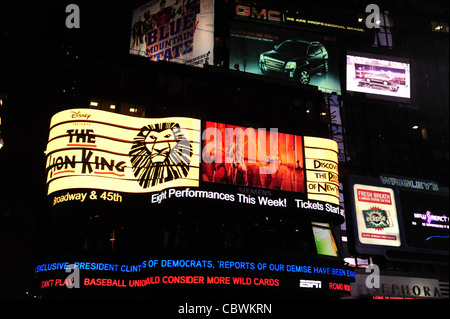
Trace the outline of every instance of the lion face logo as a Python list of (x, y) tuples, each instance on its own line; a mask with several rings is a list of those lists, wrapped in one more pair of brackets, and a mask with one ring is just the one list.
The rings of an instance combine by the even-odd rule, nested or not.
[(147, 188), (173, 180), (186, 177), (190, 168), (190, 163), (193, 152), (192, 144), (184, 136), (178, 123), (158, 123), (143, 127), (134, 139), (133, 145), (129, 153), (134, 175), (138, 179), (140, 187)]

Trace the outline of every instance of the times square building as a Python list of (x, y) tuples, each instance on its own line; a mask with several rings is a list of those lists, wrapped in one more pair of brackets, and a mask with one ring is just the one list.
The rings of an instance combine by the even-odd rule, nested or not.
[[(99, 41), (86, 49), (84, 32), (66, 28), (57, 43), (64, 68), (54, 103), (49, 111), (45, 160), (47, 210), (52, 219), (48, 227), (49, 249), (35, 261), (33, 295), (43, 298), (217, 298), (316, 299), (365, 298), (375, 299), (448, 298), (448, 89), (448, 3), (428, 1), (418, 4), (411, 1), (379, 2), (380, 14), (376, 20), (366, 8), (369, 3), (355, 1), (310, 3), (281, 1), (166, 1), (165, 5), (158, 1), (137, 1), (123, 6), (120, 22), (109, 32), (117, 32), (117, 42)], [(375, 274), (379, 286), (369, 286), (367, 278)]]

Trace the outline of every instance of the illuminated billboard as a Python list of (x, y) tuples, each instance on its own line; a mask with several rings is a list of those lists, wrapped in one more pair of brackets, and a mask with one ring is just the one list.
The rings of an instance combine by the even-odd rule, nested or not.
[(393, 190), (389, 188), (372, 186), (359, 184), (354, 184), (353, 189), (359, 240), (363, 244), (387, 246), (400, 246), (399, 224), (397, 215), (397, 211), (394, 194)]
[(139, 7), (133, 11), (131, 31), (130, 48), (130, 54), (147, 57), (152, 61), (169, 61), (188, 65), (201, 67), (205, 64), (213, 64), (214, 28), (214, 0), (191, 1), (177, 0), (153, 0)]
[(448, 263), (449, 241), (449, 211), (448, 188), (441, 187), (433, 181), (404, 177), (380, 175), (379, 179), (375, 178), (356, 176), (349, 176), (349, 187), (353, 213), (351, 217), (353, 226), (349, 225), (353, 229), (356, 251), (362, 254), (369, 254), (382, 255), (391, 260), (418, 260), (429, 263)]
[(206, 132), (214, 132), (204, 142), (204, 151), (210, 153), (211, 161), (202, 165), (202, 180), (248, 186), (301, 192), (305, 192), (305, 180), (303, 164), (303, 144), (302, 137), (277, 132), (273, 133), (267, 131), (213, 122), (206, 122)]
[(365, 93), (370, 95), (374, 95), (405, 99), (409, 100), (411, 92), (410, 73), (410, 63), (405, 60), (387, 57), (383, 58), (376, 58), (357, 53), (347, 53), (347, 60), (346, 87), (348, 92), (356, 92)]
[[(69, 189), (91, 188), (130, 193), (148, 193), (171, 187), (188, 186), (196, 187), (198, 184), (200, 144), (200, 121), (196, 119), (178, 117), (153, 119), (132, 117), (93, 109), (72, 109), (57, 113), (51, 120), (49, 139), (46, 151), (47, 161), (46, 165), (47, 175), (48, 194), (58, 191)], [(81, 194), (71, 194), (72, 197), (80, 197), (80, 201), (84, 201)]]
[(270, 77), (287, 79), (301, 85), (308, 85), (315, 86), (323, 92), (341, 94), (337, 49), (335, 39), (326, 35), (267, 25), (237, 21), (232, 21), (230, 28), (230, 55), (229, 62), (230, 68), (251, 73)]
[(197, 206), (199, 202), (251, 206), (270, 209), (274, 207), (301, 212), (322, 213), (342, 224), (342, 214), (339, 204), (338, 155), (337, 142), (328, 139), (279, 133), (277, 129), (256, 129), (204, 121), (204, 127), (199, 119), (180, 117), (154, 118), (140, 118), (94, 109), (69, 109), (52, 116), (46, 153), (47, 193), (54, 207), (69, 204), (95, 205), (109, 202), (117, 204), (142, 206), (174, 203)]
[(311, 137), (305, 137), (282, 133), (275, 130), (269, 131), (213, 122), (206, 122), (203, 139), (202, 164), (202, 181), (230, 184), (269, 189), (306, 193), (308, 199), (322, 201), (339, 205), (339, 193), (337, 143), (333, 140)]
[(318, 254), (323, 255), (332, 256), (339, 257), (339, 249), (338, 249), (331, 229), (328, 223), (323, 223), (313, 222), (312, 225), (314, 238)]

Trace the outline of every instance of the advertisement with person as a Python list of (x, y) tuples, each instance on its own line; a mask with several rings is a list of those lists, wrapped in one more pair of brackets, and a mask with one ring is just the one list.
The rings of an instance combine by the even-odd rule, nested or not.
[(349, 189), (352, 206), (352, 215), (348, 218), (352, 220), (353, 238), (357, 253), (383, 255), (394, 261), (404, 261), (421, 260), (431, 264), (448, 264), (449, 236), (449, 215), (448, 188), (440, 186), (436, 181), (419, 178), (381, 174), (378, 178), (353, 175), (349, 176)]
[(301, 85), (308, 85), (315, 86), (323, 92), (341, 94), (336, 43), (334, 38), (321, 34), (289, 29), (281, 27), (234, 21), (230, 25), (230, 57), (229, 62), (230, 68), (242, 71), (260, 75), (291, 80)]
[(283, 133), (275, 133), (268, 131), (212, 122), (206, 122), (206, 128), (211, 133), (204, 142), (204, 160), (209, 155), (210, 160), (204, 161), (202, 168), (202, 180), (222, 183), (300, 192), (305, 192), (305, 177), (303, 157), (303, 146), (302, 137)]
[[(200, 150), (200, 120), (182, 117), (160, 118), (138, 118), (92, 109), (70, 109), (58, 113), (51, 119), (49, 138), (46, 151), (46, 163), (48, 194), (58, 191), (64, 191), (64, 197), (68, 190), (92, 188), (107, 190), (115, 197), (116, 192), (139, 193), (147, 193), (159, 191), (171, 187), (198, 187), (198, 180), (200, 160), (199, 156)], [(94, 191), (89, 194), (81, 192), (71, 193), (67, 197), (79, 198), (83, 203), (91, 195), (91, 199), (102, 193)], [(55, 196), (54, 205), (61, 198)]]
[(153, 0), (139, 7), (133, 11), (130, 44), (130, 54), (144, 56), (153, 61), (168, 61), (201, 67), (205, 64), (213, 64), (214, 28), (214, 0)]

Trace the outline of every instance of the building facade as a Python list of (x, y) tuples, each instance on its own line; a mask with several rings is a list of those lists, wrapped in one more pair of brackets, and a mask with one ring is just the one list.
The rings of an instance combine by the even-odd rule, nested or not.
[[(448, 197), (448, 3), (441, 1), (380, 1), (378, 17), (361, 1), (299, 3), (295, 1), (203, 1), (184, 4), (168, 0), (164, 5), (159, 1), (139, 1), (116, 8), (89, 7), (80, 29), (56, 28), (52, 31), (55, 60), (51, 69), (52, 86), (46, 92), (52, 99), (41, 118), (49, 127), (39, 126), (40, 144), (47, 152), (40, 162), (45, 171), (45, 208), (43, 246), (34, 261), (33, 295), (48, 298), (146, 298), (174, 296), (181, 298), (262, 297), (272, 299), (406, 298), (448, 298), (448, 216), (448, 203), (427, 208), (436, 219), (421, 226), (418, 207)], [(197, 174), (192, 184), (178, 184), (156, 177), (141, 180), (139, 192), (123, 186), (127, 179), (138, 179), (139, 169), (120, 164), (122, 155), (132, 159), (132, 153), (121, 149), (135, 147), (140, 133), (145, 147), (152, 132), (161, 133), (168, 117), (171, 123), (190, 118), (193, 127), (181, 125), (181, 132), (194, 131), (188, 172)], [(270, 129), (277, 128), (278, 151), (272, 155), (270, 147), (254, 164), (250, 155), (252, 145), (259, 151), (261, 146), (258, 135), (274, 146)], [(277, 163), (277, 173), (256, 175), (255, 165)], [(223, 135), (219, 148), (205, 135), (208, 128)], [(247, 135), (227, 140), (227, 128), (243, 130)], [(366, 280), (379, 269), (378, 285), (369, 287)], [(362, 214), (386, 220), (359, 224)], [(316, 198), (311, 194), (315, 188), (330, 199)], [(117, 22), (110, 26), (97, 16), (107, 16)], [(309, 155), (312, 149), (322, 151), (327, 155)], [(421, 232), (425, 238), (412, 238), (413, 232)], [(82, 179), (97, 172), (97, 179)], [(389, 199), (374, 199), (383, 194)]]

